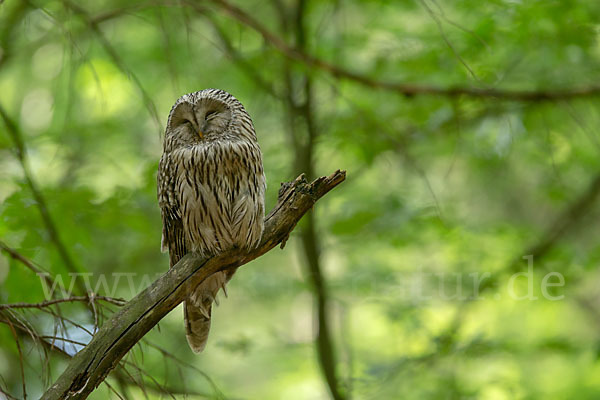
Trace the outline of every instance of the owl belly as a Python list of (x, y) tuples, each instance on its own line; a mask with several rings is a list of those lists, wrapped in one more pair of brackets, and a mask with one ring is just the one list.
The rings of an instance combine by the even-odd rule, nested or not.
[(254, 248), (258, 243), (263, 231), (263, 211), (262, 198), (256, 197), (244, 182), (236, 184), (229, 179), (222, 178), (207, 182), (192, 182), (186, 181), (181, 187), (186, 193), (184, 197), (184, 230), (188, 249), (198, 252), (206, 256), (214, 255), (233, 248)]

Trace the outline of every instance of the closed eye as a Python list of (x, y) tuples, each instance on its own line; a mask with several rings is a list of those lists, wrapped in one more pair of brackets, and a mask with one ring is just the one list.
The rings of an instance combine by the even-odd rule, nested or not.
[(218, 113), (217, 111), (211, 111), (207, 113), (205, 117), (205, 121), (206, 119), (207, 121), (215, 117)]

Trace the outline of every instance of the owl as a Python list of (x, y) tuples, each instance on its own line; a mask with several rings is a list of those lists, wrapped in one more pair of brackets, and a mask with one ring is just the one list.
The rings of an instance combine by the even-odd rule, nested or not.
[[(163, 252), (169, 251), (171, 268), (188, 252), (196, 252), (206, 257), (214, 256), (231, 249), (250, 249), (259, 245), (264, 225), (264, 201), (266, 182), (263, 170), (262, 155), (256, 136), (252, 120), (241, 103), (229, 93), (216, 89), (207, 89), (184, 95), (176, 101), (169, 114), (164, 140), (163, 153), (159, 163), (157, 178), (157, 195), (163, 223), (161, 247)], [(225, 287), (235, 271), (221, 271), (210, 276), (194, 289), (184, 303), (184, 317), (187, 340), (192, 350), (197, 353), (203, 350), (207, 342), (211, 321), (212, 305), (220, 288), (227, 295)]]

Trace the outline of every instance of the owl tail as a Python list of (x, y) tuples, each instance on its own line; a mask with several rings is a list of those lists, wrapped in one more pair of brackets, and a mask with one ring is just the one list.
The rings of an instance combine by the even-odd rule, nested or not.
[(210, 329), (212, 308), (213, 301), (217, 303), (216, 296), (221, 288), (226, 296), (225, 285), (231, 278), (234, 273), (221, 271), (210, 276), (199, 285), (184, 303), (184, 317), (186, 329), (186, 337), (189, 345), (195, 353), (201, 352), (205, 347), (207, 342)]

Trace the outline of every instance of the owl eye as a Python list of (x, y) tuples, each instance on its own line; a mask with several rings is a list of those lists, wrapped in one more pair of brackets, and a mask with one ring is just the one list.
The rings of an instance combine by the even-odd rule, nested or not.
[(215, 117), (218, 113), (217, 111), (210, 111), (206, 114), (205, 119), (206, 121), (207, 119), (207, 121)]

